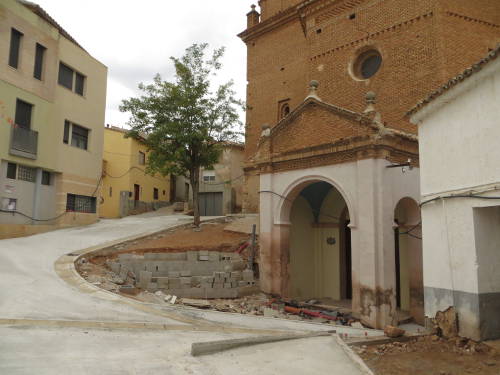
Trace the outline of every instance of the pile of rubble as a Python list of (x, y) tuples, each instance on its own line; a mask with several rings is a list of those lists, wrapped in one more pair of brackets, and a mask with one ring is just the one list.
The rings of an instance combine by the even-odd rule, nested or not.
[(456, 353), (460, 355), (471, 355), (475, 353), (488, 353), (491, 349), (487, 345), (480, 343), (461, 337), (457, 337), (448, 339), (434, 335), (427, 335), (425, 336), (420, 336), (410, 341), (404, 342), (397, 342), (399, 341), (373, 346), (362, 345), (364, 346), (353, 348), (360, 354), (374, 354), (379, 356), (383, 356), (389, 354), (434, 351), (437, 347), (442, 352), (447, 352)]

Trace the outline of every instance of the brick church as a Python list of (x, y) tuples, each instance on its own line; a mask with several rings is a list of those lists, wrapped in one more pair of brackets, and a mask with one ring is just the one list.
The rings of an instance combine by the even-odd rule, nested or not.
[(500, 1), (490, 0), (259, 0), (260, 12), (254, 6), (247, 16), (247, 29), (239, 35), (248, 48), (247, 75), (248, 81), (245, 156), (245, 188), (244, 211), (260, 213), (260, 261), (261, 285), (264, 291), (298, 299), (317, 298), (350, 308), (368, 325), (379, 328), (410, 317), (422, 324), (424, 320), (423, 278), (419, 203), (418, 140), (415, 127), (404, 117), (408, 110), (430, 92), (472, 64), (500, 42)]

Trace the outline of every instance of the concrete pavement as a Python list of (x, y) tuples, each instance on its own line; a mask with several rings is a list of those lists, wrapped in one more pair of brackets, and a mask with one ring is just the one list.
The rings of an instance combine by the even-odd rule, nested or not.
[(0, 374), (227, 374), (231, 373), (260, 374), (272, 374), (284, 372), (291, 374), (325, 372), (350, 375), (361, 373), (332, 337), (311, 338), (284, 343), (266, 344), (258, 347), (237, 349), (201, 358), (190, 357), (190, 345), (194, 342), (244, 337), (268, 330), (308, 331), (330, 329), (331, 327), (233, 314), (227, 314), (189, 309), (130, 303), (109, 293), (86, 293), (61, 279), (54, 269), (54, 263), (65, 254), (136, 235), (152, 233), (189, 222), (192, 218), (179, 215), (163, 216), (157, 214), (136, 216), (115, 220), (104, 220), (91, 226), (67, 229), (28, 237), (0, 241)]

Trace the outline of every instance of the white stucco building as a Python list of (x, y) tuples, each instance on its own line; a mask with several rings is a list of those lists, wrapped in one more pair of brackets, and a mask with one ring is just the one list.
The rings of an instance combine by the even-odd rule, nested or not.
[(433, 318), (437, 311), (442, 311), (453, 305), (458, 312), (460, 335), (477, 339), (500, 338), (500, 146), (500, 44), (486, 57), (433, 93), (408, 113), (413, 123), (418, 124), (419, 130), (420, 173), (423, 232), (425, 315)]

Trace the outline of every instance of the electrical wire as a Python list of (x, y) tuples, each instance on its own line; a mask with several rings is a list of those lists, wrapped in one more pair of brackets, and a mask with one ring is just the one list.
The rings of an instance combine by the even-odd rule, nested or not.
[[(104, 172), (105, 176), (110, 178), (117, 179), (122, 178), (128, 174), (133, 170), (136, 169), (144, 173), (144, 175), (148, 174), (142, 169), (138, 167), (134, 166), (132, 167), (130, 167), (126, 172), (119, 176), (113, 176), (106, 172)], [(164, 182), (167, 180), (154, 176), (149, 175), (152, 177), (160, 181)]]
[(420, 204), (420, 207), (431, 202), (443, 199), (466, 198), (480, 199), (483, 200), (500, 200), (500, 196), (483, 196), (470, 193), (472, 194), (465, 194), (453, 195), (436, 197), (429, 200), (425, 201)]
[(411, 233), (413, 231), (420, 226), (421, 226), (422, 222), (421, 221), (406, 231), (404, 232), (399, 233), (399, 235), (407, 235), (414, 238), (421, 240), (422, 240), (422, 238), (418, 236)]
[[(71, 213), (69, 211), (65, 211), (62, 213), (52, 218), (44, 219), (37, 219), (17, 210), (6, 210), (0, 209), (0, 213), (7, 213), (15, 215), (16, 214), (24, 217), (32, 221), (39, 222), (45, 222), (54, 221), (60, 218), (69, 213)], [(102, 181), (102, 177), (101, 175), (94, 191), (91, 196), (93, 198), (97, 197), (95, 195), (98, 190), (100, 185)]]
[(220, 183), (211, 183), (203, 182), (203, 185), (213, 186), (222, 185), (228, 184), (238, 180), (243, 177), (244, 177), (244, 174), (241, 175), (233, 179), (227, 180)]
[(42, 222), (46, 222), (56, 220), (63, 216), (67, 214), (68, 212), (66, 211), (55, 217), (47, 219), (36, 219), (19, 211), (15, 210), (6, 210), (0, 209), (0, 212), (3, 213), (17, 214), (21, 216), (25, 217), (33, 221)]

